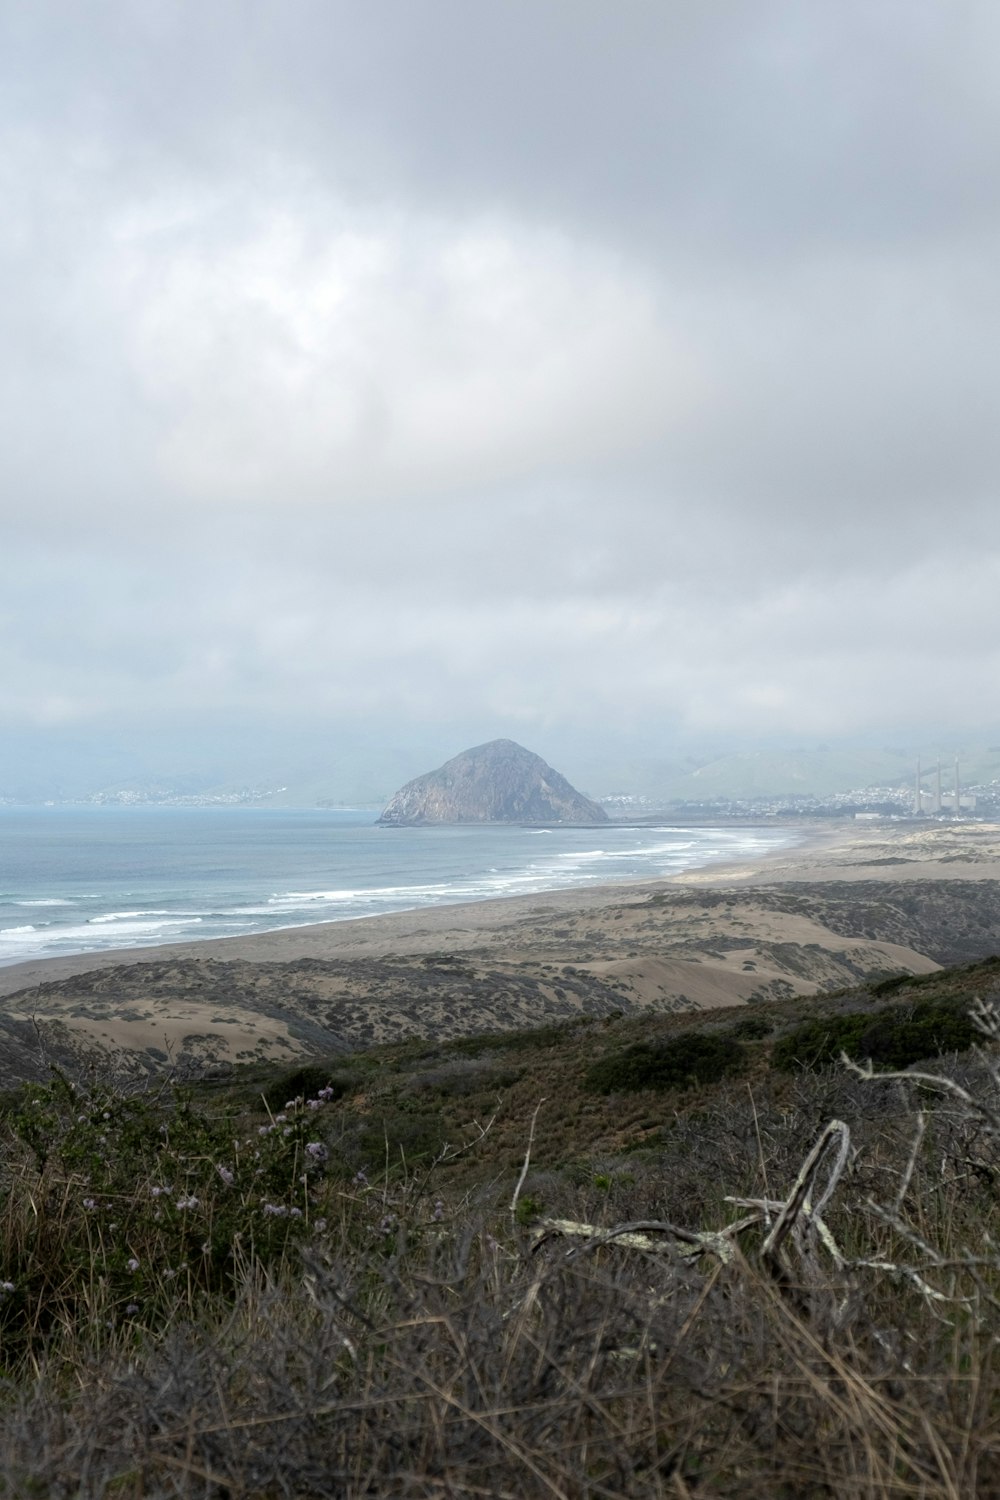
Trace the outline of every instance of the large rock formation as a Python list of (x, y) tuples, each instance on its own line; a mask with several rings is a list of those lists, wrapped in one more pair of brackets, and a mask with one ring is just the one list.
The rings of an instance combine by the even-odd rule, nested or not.
[(575, 824), (602, 823), (608, 821), (605, 810), (579, 793), (540, 757), (508, 739), (499, 739), (465, 751), (435, 770), (410, 781), (393, 796), (378, 821), (383, 824), (401, 826), (456, 823)]

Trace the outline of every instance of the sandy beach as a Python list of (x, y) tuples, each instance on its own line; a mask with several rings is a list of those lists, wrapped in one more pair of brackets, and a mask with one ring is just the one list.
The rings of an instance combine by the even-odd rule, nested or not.
[(802, 827), (801, 842), (753, 863), (715, 866), (660, 881), (565, 890), (210, 941), (34, 961), (0, 969), (0, 1053), (7, 1060), (0, 1079), (35, 1073), (50, 1060), (155, 1070), (167, 1063), (191, 1068), (340, 1051), (406, 1035), (455, 1034), (533, 1024), (581, 1012), (699, 1009), (764, 1001), (842, 987), (872, 973), (915, 973), (1000, 951), (1000, 826), (849, 822)]

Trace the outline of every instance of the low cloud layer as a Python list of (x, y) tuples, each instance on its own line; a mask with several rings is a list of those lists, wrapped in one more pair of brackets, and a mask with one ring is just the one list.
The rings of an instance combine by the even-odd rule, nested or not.
[(6, 17), (0, 48), (0, 393), (0, 720), (11, 732), (195, 725), (294, 723), (306, 735), (392, 724), (399, 739), (454, 725), (521, 737), (847, 735), (938, 724), (970, 731), (999, 721), (989, 691), (997, 676), (1000, 312), (994, 287), (1000, 242), (1000, 106), (993, 76), (1000, 20), (991, 4), (652, 5), (377, 3), (103, 4), (86, 18), (54, 0)]

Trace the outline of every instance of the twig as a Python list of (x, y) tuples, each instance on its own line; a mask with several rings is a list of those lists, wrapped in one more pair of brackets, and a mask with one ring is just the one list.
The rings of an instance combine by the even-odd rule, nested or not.
[[(748, 1081), (747, 1088), (753, 1112), (754, 1123), (762, 1178), (765, 1196), (765, 1206), (770, 1195), (766, 1164), (764, 1156), (757, 1111), (752, 1088)], [(766, 1206), (764, 1208), (765, 1217), (769, 1230), (771, 1226), (769, 1210)]]
[[(820, 1215), (833, 1193), (848, 1159), (850, 1148), (850, 1128), (842, 1121), (832, 1120), (827, 1125), (803, 1163), (789, 1197), (781, 1209), (761, 1248), (762, 1259), (773, 1269), (785, 1270), (781, 1260), (781, 1247), (803, 1213), (816, 1225), (820, 1222)], [(823, 1158), (832, 1142), (839, 1138), (839, 1148), (824, 1188), (814, 1206), (809, 1200)], [(828, 1231), (823, 1237), (828, 1249), (835, 1245)]]
[[(732, 1262), (738, 1250), (733, 1241), (735, 1235), (760, 1222), (760, 1215), (754, 1214), (727, 1226), (721, 1231), (691, 1231), (664, 1221), (636, 1221), (607, 1229), (571, 1220), (543, 1219), (536, 1225), (534, 1249), (538, 1249), (553, 1234), (587, 1240), (585, 1245), (573, 1247), (567, 1254), (567, 1260), (614, 1242), (646, 1253), (674, 1255), (695, 1259), (706, 1253), (714, 1254), (724, 1263)], [(666, 1240), (651, 1239), (650, 1234), (661, 1234), (671, 1237)]]
[(870, 1060), (863, 1065), (854, 1061), (842, 1052), (840, 1058), (841, 1063), (863, 1081), (889, 1081), (920, 1082), (957, 1097), (974, 1113), (986, 1120), (993, 1130), (1000, 1134), (1000, 1114), (976, 1098), (954, 1080), (944, 1075), (931, 1074), (915, 1071), (898, 1071), (876, 1072)]
[(546, 1099), (542, 1098), (538, 1102), (532, 1115), (527, 1146), (523, 1166), (512, 1197), (509, 1210), (513, 1220), (516, 1214), (517, 1206), (522, 1189), (528, 1173), (536, 1123), (539, 1112)]
[(901, 1212), (905, 1197), (910, 1185), (927, 1125), (927, 1117), (921, 1110), (918, 1114), (911, 1153), (906, 1167), (902, 1175), (894, 1206), (894, 1210), (897, 1215)]

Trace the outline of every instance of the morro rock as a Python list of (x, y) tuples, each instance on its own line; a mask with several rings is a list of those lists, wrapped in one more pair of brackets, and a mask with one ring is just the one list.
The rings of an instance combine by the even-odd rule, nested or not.
[(579, 793), (540, 757), (508, 739), (499, 739), (463, 752), (440, 767), (407, 783), (392, 798), (377, 821), (382, 824), (398, 826), (469, 823), (560, 824), (587, 824), (608, 822), (605, 810)]

